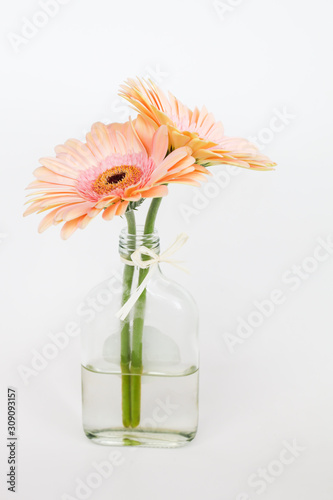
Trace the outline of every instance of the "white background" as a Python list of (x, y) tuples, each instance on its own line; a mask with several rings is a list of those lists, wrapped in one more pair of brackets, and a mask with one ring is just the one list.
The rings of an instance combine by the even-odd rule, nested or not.
[[(227, 135), (257, 138), (265, 153), (279, 164), (275, 172), (239, 171), (239, 176), (227, 174), (224, 188), (211, 180), (211, 188), (201, 187), (201, 210), (193, 187), (173, 187), (162, 205), (157, 225), (165, 248), (179, 232), (186, 231), (191, 237), (182, 253), (192, 271), (189, 277), (168, 267), (163, 270), (191, 290), (199, 305), (201, 350), (200, 423), (197, 438), (187, 447), (179, 450), (119, 449), (123, 463), (87, 497), (96, 500), (208, 498), (212, 500), (333, 500), (332, 320), (333, 256), (321, 250), (321, 263), (313, 258), (320, 237), (325, 241), (332, 235), (332, 4), (330, 0), (226, 0), (217, 7), (211, 0), (125, 1), (87, 0), (62, 2), (55, 16), (14, 49), (13, 34), (21, 36), (25, 18), (43, 24), (38, 0), (7, 2), (1, 18), (2, 127), (0, 200), (1, 317), (1, 499), (33, 500), (74, 498), (78, 478), (85, 480), (93, 470), (92, 462), (106, 460), (111, 449), (90, 444), (81, 431), (80, 372), (80, 344), (78, 336), (25, 385), (17, 370), (19, 365), (31, 366), (34, 348), (40, 352), (49, 341), (48, 333), (62, 331), (69, 321), (77, 321), (76, 308), (87, 291), (108, 276), (117, 259), (117, 237), (125, 222), (121, 219), (107, 223), (100, 218), (64, 243), (56, 226), (40, 236), (36, 229), (41, 216), (22, 217), (25, 189), (41, 156), (52, 156), (54, 146), (73, 136), (82, 140), (93, 121), (125, 121), (128, 112), (117, 96), (118, 85), (129, 76), (150, 76), (190, 106), (205, 104), (224, 124)], [(18, 420), (18, 493), (6, 491), (6, 386), (17, 387), (19, 405)], [(274, 289), (280, 289), (285, 301), (232, 351), (226, 341), (226, 332), (236, 336), (240, 317), (246, 320), (257, 309), (253, 302), (267, 300)], [(273, 464), (287, 443), (295, 441), (302, 451), (260, 495), (247, 483), (250, 475)], [(303, 278), (291, 280), (294, 266), (303, 266)], [(277, 112), (289, 115), (285, 122), (273, 120)], [(228, 171), (227, 167), (216, 167), (216, 172)], [(191, 216), (183, 216), (190, 206)]]

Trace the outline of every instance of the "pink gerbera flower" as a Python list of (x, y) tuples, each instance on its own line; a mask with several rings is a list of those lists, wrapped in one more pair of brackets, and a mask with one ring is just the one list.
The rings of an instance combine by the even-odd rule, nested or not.
[(168, 146), (168, 127), (161, 126), (147, 135), (145, 130), (142, 137), (137, 132), (131, 122), (123, 124), (113, 124), (106, 126), (101, 123), (95, 123), (86, 137), (86, 143), (73, 139), (55, 148), (56, 158), (41, 158), (42, 166), (36, 169), (34, 173), (36, 180), (27, 187), (37, 190), (30, 201), (31, 205), (26, 211), (25, 215), (51, 210), (43, 219), (38, 227), (40, 233), (52, 225), (64, 222), (61, 233), (62, 238), (66, 239), (78, 228), (84, 228), (97, 215), (102, 211), (104, 220), (110, 220), (116, 215), (123, 215), (131, 202), (135, 202), (143, 198), (163, 197), (169, 192), (166, 184), (176, 182), (196, 185), (205, 178), (202, 174), (203, 169), (196, 165), (190, 147), (181, 147), (167, 156)]
[(129, 79), (121, 87), (120, 95), (130, 102), (133, 107), (145, 118), (137, 123), (137, 129), (141, 130), (149, 123), (156, 127), (163, 125), (168, 126), (170, 145), (171, 149), (187, 146), (192, 149), (192, 153), (198, 163), (205, 166), (224, 163), (257, 170), (271, 170), (276, 164), (267, 157), (261, 154), (255, 146), (245, 139), (225, 137), (222, 123), (215, 121), (213, 114), (208, 112), (204, 106), (200, 111), (197, 107), (192, 111), (170, 93), (166, 96), (158, 86), (150, 81)]

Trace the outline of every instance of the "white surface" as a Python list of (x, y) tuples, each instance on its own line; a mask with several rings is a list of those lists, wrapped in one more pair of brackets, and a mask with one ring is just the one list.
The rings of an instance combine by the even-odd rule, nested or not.
[[(16, 53), (7, 38), (9, 33), (20, 34), (24, 17), (31, 20), (40, 9), (37, 0), (6, 2), (6, 13), (1, 16), (2, 129), (1, 164), (1, 374), (1, 437), (6, 438), (6, 386), (16, 386), (19, 400), (18, 493), (7, 493), (3, 477), (7, 471), (5, 441), (1, 439), (1, 498), (63, 500), (74, 493), (77, 478), (84, 480), (93, 472), (92, 462), (105, 460), (112, 450), (91, 444), (81, 432), (80, 407), (80, 345), (77, 337), (25, 386), (16, 367), (31, 364), (33, 349), (41, 350), (49, 341), (48, 334), (63, 330), (69, 321), (77, 321), (76, 308), (84, 294), (108, 275), (117, 257), (117, 238), (124, 221), (104, 222), (101, 218), (66, 242), (60, 240), (58, 227), (37, 235), (38, 215), (23, 219), (24, 187), (30, 182), (39, 157), (52, 154), (54, 146), (71, 137), (81, 138), (93, 122), (99, 120), (122, 121), (127, 115), (117, 96), (118, 85), (128, 76), (157, 73), (161, 84), (190, 106), (205, 104), (224, 124), (228, 135), (260, 137), (267, 142), (264, 151), (279, 164), (274, 174), (242, 171), (224, 188), (210, 188), (216, 196), (187, 221), (181, 214), (181, 204), (193, 206), (194, 188), (175, 187), (161, 209), (158, 225), (165, 247), (183, 230), (191, 237), (183, 254), (193, 272), (190, 277), (170, 268), (164, 271), (186, 285), (197, 299), (201, 314), (201, 375), (200, 424), (197, 438), (189, 447), (177, 450), (119, 449), (124, 462), (87, 497), (96, 500), (208, 498), (212, 500), (292, 500), (332, 500), (333, 411), (332, 404), (332, 254), (297, 284), (288, 273), (295, 264), (309, 266), (319, 239), (332, 235), (332, 3), (328, 0), (313, 2), (282, 0), (220, 1), (220, 17), (211, 1), (188, 0), (108, 2), (104, 0), (63, 2), (57, 13)], [(252, 302), (267, 299), (274, 289), (280, 289), (284, 302), (233, 352), (228, 351), (224, 333), (235, 333), (239, 317), (246, 318), (256, 309)], [(260, 496), (247, 479), (261, 467), (271, 467), (279, 474)], [(294, 439), (304, 450), (285, 468), (272, 463)], [(285, 108), (292, 117), (275, 132), (262, 130), (277, 123), (271, 119)]]

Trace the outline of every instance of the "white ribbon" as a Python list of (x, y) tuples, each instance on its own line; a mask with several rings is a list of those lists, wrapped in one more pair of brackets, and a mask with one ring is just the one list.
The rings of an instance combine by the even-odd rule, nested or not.
[[(163, 262), (168, 263), (188, 273), (188, 270), (179, 265), (180, 261), (168, 258), (180, 249), (185, 244), (188, 239), (188, 235), (184, 232), (177, 236), (175, 241), (166, 251), (159, 255), (151, 249), (144, 246), (139, 247), (131, 254), (131, 261), (121, 257), (121, 260), (127, 265), (139, 267), (141, 269), (149, 269), (147, 274), (140, 285), (138, 287), (131, 295), (127, 301), (116, 314), (116, 317), (123, 321), (127, 316), (138, 299), (146, 287), (148, 282), (159, 263)], [(144, 261), (143, 256), (150, 257), (149, 259), (145, 260)]]

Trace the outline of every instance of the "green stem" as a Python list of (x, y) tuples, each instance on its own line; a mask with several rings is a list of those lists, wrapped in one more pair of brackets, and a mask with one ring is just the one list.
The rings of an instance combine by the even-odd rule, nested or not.
[(149, 234), (153, 233), (155, 225), (155, 222), (158, 210), (162, 201), (162, 198), (153, 198), (150, 207), (148, 211), (144, 228), (144, 234)]
[[(131, 380), (131, 423), (133, 429), (138, 426), (140, 422), (141, 404), (141, 376), (143, 368), (142, 363), (142, 341), (144, 322), (146, 299), (146, 288), (140, 296), (135, 305), (133, 325), (132, 350), (131, 363), (131, 371), (132, 375)], [(150, 207), (148, 211), (144, 228), (144, 234), (149, 234), (153, 233), (157, 214), (162, 198), (154, 198), (151, 203)], [(148, 269), (140, 269), (139, 274), (138, 285), (140, 285), (148, 273)]]
[[(130, 427), (131, 423), (131, 385), (130, 381), (131, 377), (130, 372), (130, 358), (131, 354), (130, 349), (130, 321), (128, 315), (121, 323), (121, 360), (122, 382), (122, 418), (124, 427)], [(134, 270), (134, 266), (125, 265), (123, 273), (123, 282), (122, 305), (127, 301), (130, 296), (131, 292)], [(135, 216), (133, 210), (125, 213), (127, 221), (128, 229), (128, 234), (136, 234)], [(130, 259), (130, 254), (125, 258)]]

